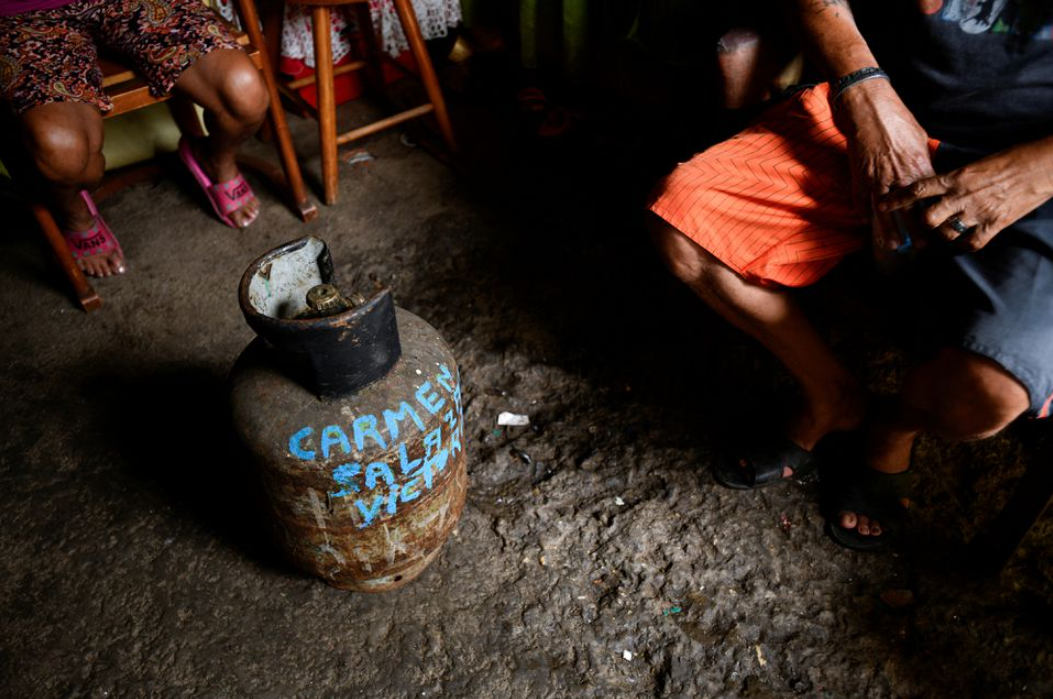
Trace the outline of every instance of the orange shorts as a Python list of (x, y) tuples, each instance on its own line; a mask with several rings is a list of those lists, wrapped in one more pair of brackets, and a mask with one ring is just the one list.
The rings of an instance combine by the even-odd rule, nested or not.
[(681, 164), (655, 188), (648, 206), (651, 210), (745, 278), (762, 284), (798, 287), (815, 283), (848, 254), (861, 248), (869, 239), (868, 223), (853, 205), (847, 153), (847, 140), (834, 124), (828, 83), (799, 91), (768, 110), (748, 129)]

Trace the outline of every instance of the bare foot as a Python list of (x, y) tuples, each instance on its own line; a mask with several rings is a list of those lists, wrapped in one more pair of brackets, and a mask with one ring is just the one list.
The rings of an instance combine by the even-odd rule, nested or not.
[[(910, 469), (913, 445), (918, 432), (911, 430), (895, 429), (899, 412), (898, 403), (894, 400), (884, 399), (876, 402), (867, 425), (863, 450), (864, 463), (867, 468), (879, 473), (892, 474), (902, 473)], [(863, 536), (880, 536), (882, 532), (881, 523), (875, 519), (850, 511), (840, 512), (839, 523), (844, 529), (854, 529)], [(904, 508), (909, 507), (909, 500), (904, 498), (900, 502)]]
[[(843, 529), (855, 529), (860, 535), (876, 537), (882, 535), (882, 530), (880, 522), (876, 519), (872, 519), (867, 516), (848, 511), (843, 511), (840, 513), (839, 524)], [(900, 504), (905, 508), (909, 508), (910, 501), (905, 498), (900, 500)]]
[[(224, 183), (235, 179), (239, 173), (233, 154), (228, 157), (217, 157), (211, 154), (206, 140), (194, 139), (189, 141), (191, 150), (195, 158), (213, 183)], [(259, 214), (260, 208), (260, 203), (254, 195), (238, 209), (227, 214), (237, 227), (244, 228), (251, 224)]]
[(803, 469), (814, 466), (812, 452), (820, 440), (830, 433), (854, 430), (861, 426), (867, 411), (868, 393), (850, 377), (838, 384), (830, 386), (820, 395), (802, 396), (795, 407), (791, 409), (781, 437), (773, 442), (753, 443), (747, 447), (739, 447), (745, 452), (732, 463), (739, 473), (731, 473), (725, 462), (715, 467), (718, 481), (731, 488), (751, 488), (770, 481), (776, 468), (783, 479), (793, 478)]

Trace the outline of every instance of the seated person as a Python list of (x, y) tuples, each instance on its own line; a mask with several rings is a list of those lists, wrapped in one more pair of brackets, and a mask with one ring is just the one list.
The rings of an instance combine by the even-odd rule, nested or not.
[(0, 97), (13, 114), (29, 154), (46, 183), (52, 207), (73, 256), (87, 275), (100, 276), (123, 273), (127, 265), (117, 240), (97, 211), (87, 191), (99, 184), (104, 172), (102, 114), (114, 107), (101, 87), (101, 73), (97, 63), (97, 46), (123, 57), (148, 83), (152, 94), (160, 96), (176, 90), (205, 108), (208, 137), (199, 142), (185, 139), (180, 143), (180, 156), (202, 187), (221, 221), (233, 227), (245, 228), (258, 216), (259, 203), (235, 165), (236, 148), (262, 125), (269, 99), (258, 70), (219, 18), (199, 0), (0, 0)]
[[(912, 444), (923, 430), (961, 441), (992, 436), (1021, 415), (1048, 417), (1053, 399), (1053, 54), (1050, 4), (1018, 1), (914, 0), (850, 4), (845, 0), (794, 0), (788, 4), (802, 31), (807, 55), (832, 81), (802, 90), (770, 108), (752, 127), (678, 166), (652, 194), (653, 238), (668, 267), (718, 313), (757, 339), (785, 365), (800, 385), (802, 399), (779, 433), (758, 438), (717, 460), (714, 475), (726, 486), (754, 489), (814, 466), (811, 451), (832, 432), (863, 430), (855, 463), (834, 464), (839, 476), (826, 512), (831, 536), (843, 545), (863, 549), (884, 547), (899, 531), (909, 494)], [(820, 338), (793, 299), (792, 289), (814, 283), (848, 254), (868, 244), (880, 252), (902, 249), (910, 237), (919, 252), (911, 261), (910, 276), (923, 280), (928, 291), (914, 296), (933, 352), (906, 376), (900, 394), (872, 406), (866, 392)]]

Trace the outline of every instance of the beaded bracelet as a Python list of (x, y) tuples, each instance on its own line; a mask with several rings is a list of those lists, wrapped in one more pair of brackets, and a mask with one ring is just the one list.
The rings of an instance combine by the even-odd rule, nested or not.
[(831, 102), (836, 102), (844, 93), (849, 88), (862, 82), (874, 79), (881, 79), (890, 80), (888, 74), (879, 67), (865, 67), (840, 78), (834, 82), (831, 88)]

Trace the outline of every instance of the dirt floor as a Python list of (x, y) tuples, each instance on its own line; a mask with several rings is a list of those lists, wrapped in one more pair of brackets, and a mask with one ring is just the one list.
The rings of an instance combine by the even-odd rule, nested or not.
[[(12, 697), (878, 697), (1034, 697), (1053, 695), (1053, 520), (1047, 515), (999, 578), (979, 579), (962, 554), (966, 542), (996, 513), (1022, 470), (1018, 442), (1001, 438), (962, 447), (925, 439), (916, 453), (921, 483), (910, 541), (896, 553), (867, 556), (841, 550), (824, 536), (816, 484), (787, 483), (754, 493), (722, 490), (707, 472), (720, 437), (747, 415), (764, 414), (791, 389), (787, 377), (755, 344), (727, 327), (669, 278), (648, 249), (639, 206), (657, 164), (643, 155), (656, 137), (614, 108), (559, 139), (536, 139), (513, 119), (486, 119), (486, 101), (465, 100), (459, 107), (466, 164), (455, 171), (391, 133), (365, 143), (373, 162), (341, 165), (341, 201), (304, 226), (256, 179), (264, 210), (251, 230), (235, 233), (214, 221), (185, 177), (173, 176), (124, 190), (101, 207), (129, 255), (128, 275), (97, 283), (106, 306), (90, 317), (73, 308), (28, 216), (9, 196), (0, 253), (3, 374), (0, 379), (0, 694)], [(399, 305), (427, 319), (450, 341), (463, 375), (471, 484), (464, 517), (437, 561), (414, 583), (396, 592), (372, 596), (338, 591), (286, 566), (265, 541), (235, 467), (226, 404), (225, 375), (253, 335), (240, 314), (235, 291), (244, 268), (262, 252), (308, 233), (329, 241), (344, 289), (390, 287)], [(846, 271), (807, 295), (808, 307), (847, 362), (878, 392), (891, 390), (909, 360), (890, 342), (888, 327)], [(314, 183), (320, 167), (311, 123), (294, 120), (301, 157)], [(529, 428), (498, 428), (500, 411), (528, 414)]]

